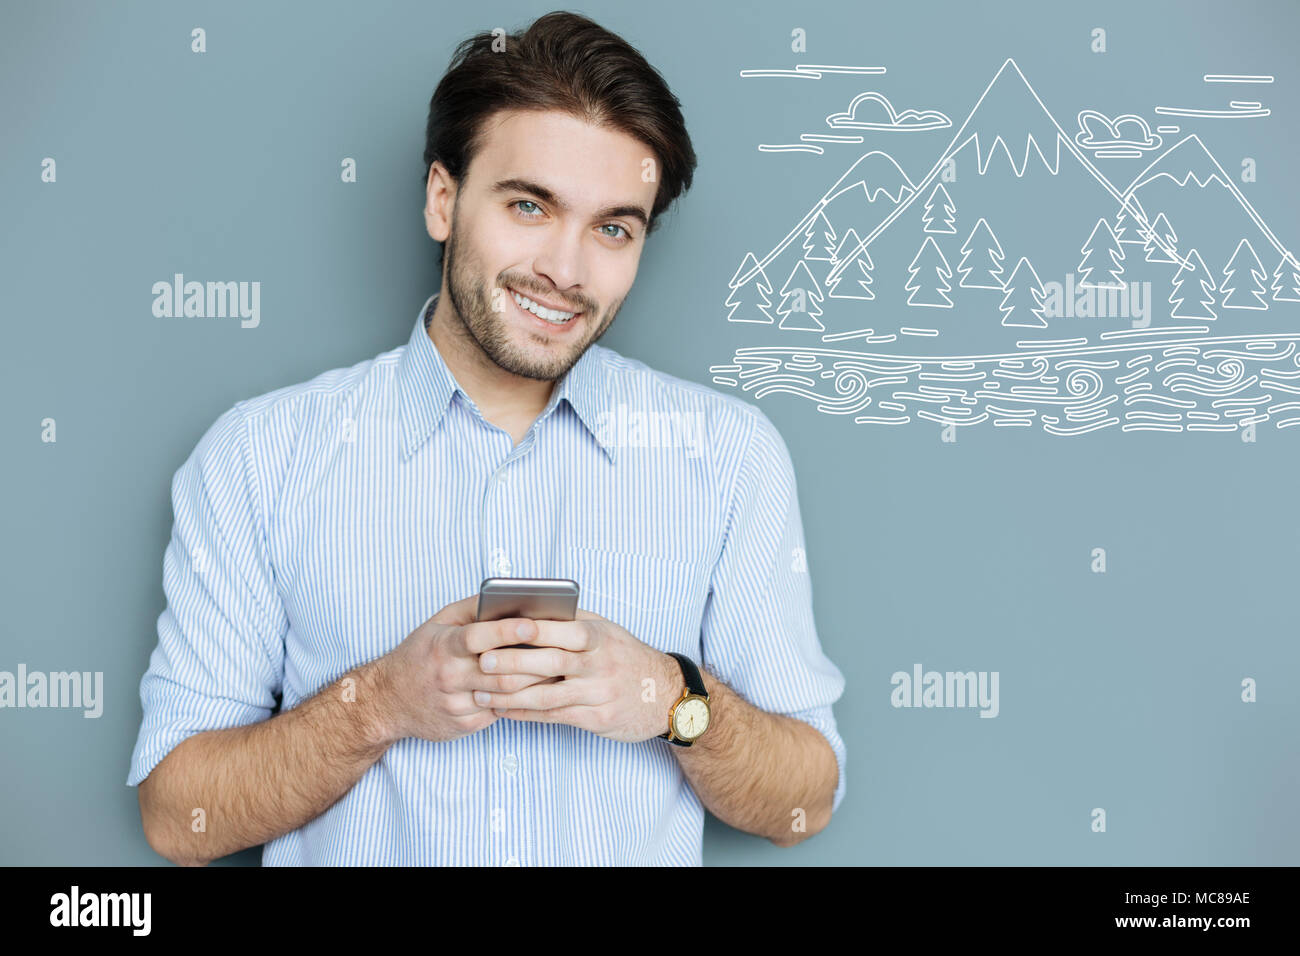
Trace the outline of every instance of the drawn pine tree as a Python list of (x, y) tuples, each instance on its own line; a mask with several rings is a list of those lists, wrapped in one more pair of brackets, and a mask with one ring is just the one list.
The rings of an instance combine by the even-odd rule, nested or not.
[(818, 283), (811, 273), (802, 258), (797, 263), (781, 289), (782, 300), (777, 313), (783, 317), (778, 328), (785, 330), (824, 331), (825, 327), (817, 319), (822, 314), (820, 304), (823, 300)]
[[(832, 260), (837, 244), (837, 237), (833, 226), (820, 210), (804, 233), (805, 240), (803, 246), (804, 254), (803, 258), (807, 260), (828, 261)], [(815, 238), (819, 232), (821, 238)]]
[[(866, 249), (862, 249), (855, 261), (857, 272), (851, 266), (827, 285), (827, 296), (837, 298), (868, 300), (874, 299), (874, 292), (868, 287), (873, 282), (871, 273), (875, 266)], [(844, 257), (852, 254), (860, 244), (861, 240), (854, 229), (850, 227), (832, 258), (832, 268), (838, 265)], [(845, 278), (853, 280), (845, 284)]]
[[(1174, 276), (1171, 294), (1168, 301), (1174, 306), (1170, 318), (1209, 320), (1218, 318), (1213, 308), (1215, 301), (1215, 284), (1208, 269), (1195, 248), (1189, 250), (1185, 262)], [(1185, 291), (1184, 284), (1192, 283)]]
[(927, 235), (921, 247), (909, 266), (909, 279), (905, 287), (909, 294), (907, 305), (944, 308), (951, 308), (953, 304), (947, 294), (951, 289), (949, 282), (953, 271), (932, 237)]
[(1287, 253), (1284, 253), (1278, 265), (1273, 274), (1274, 281), (1272, 285), (1273, 297), (1274, 301), (1300, 302), (1300, 264)]
[[(959, 286), (966, 288), (995, 289), (1001, 291), (1003, 287), (1002, 279), (1004, 254), (999, 242), (984, 218), (980, 218), (961, 248), (962, 258), (957, 268), (961, 276)], [(968, 265), (968, 261), (978, 250), (977, 265), (973, 263)]]
[(1027, 258), (1022, 257), (1008, 279), (1005, 288), (1005, 293), (999, 307), (1003, 313), (1002, 325), (1023, 327), (1044, 328), (1048, 326), (1043, 314), (1046, 291)]
[[(1123, 261), (1126, 256), (1107, 219), (1100, 218), (1081, 250), (1084, 257), (1076, 270), (1081, 273), (1078, 287), (1124, 288), (1126, 284), (1121, 277), (1124, 271)], [(1099, 274), (1094, 280), (1093, 275), (1094, 270), (1099, 270)]]
[(1223, 271), (1225, 277), (1220, 287), (1223, 296), (1221, 305), (1225, 308), (1259, 310), (1269, 308), (1265, 299), (1267, 292), (1265, 281), (1267, 274), (1248, 240), (1243, 237)]
[[(924, 232), (929, 233), (939, 233), (954, 234), (956, 230), (954, 221), (955, 205), (945, 188), (940, 182), (932, 191), (925, 204), (923, 212)], [(939, 205), (939, 211), (934, 210)]]
[(1177, 235), (1173, 230), (1162, 212), (1157, 215), (1149, 231), (1144, 234), (1145, 241), (1144, 245), (1145, 261), (1155, 263), (1173, 263), (1177, 262), (1156, 242), (1161, 239), (1168, 247), (1176, 249)]

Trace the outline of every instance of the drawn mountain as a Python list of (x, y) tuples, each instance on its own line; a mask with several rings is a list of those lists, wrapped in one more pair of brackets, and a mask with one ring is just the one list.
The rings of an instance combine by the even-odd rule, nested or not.
[[(897, 204), (913, 196), (915, 187), (899, 165), (886, 153), (873, 150), (863, 155), (825, 191), (794, 228), (761, 259), (748, 251), (729, 284), (728, 307), (737, 303), (737, 290), (755, 280), (771, 287), (767, 275), (788, 275), (810, 286), (805, 300), (812, 303), (832, 294), (839, 298), (870, 298), (870, 256), (861, 257), (848, 282), (837, 290), (840, 280), (828, 284), (824, 280), (845, 248), (858, 249), (858, 237), (871, 231)], [(798, 321), (787, 317), (781, 327), (789, 329)], [(821, 327), (812, 315), (806, 327)], [(851, 244), (843, 242), (848, 235), (854, 237)], [(760, 318), (741, 321), (766, 321)], [(766, 308), (758, 314), (767, 316)]]
[[(731, 280), (727, 306), (752, 302), (765, 308), (747, 312), (804, 342), (820, 331), (829, 342), (860, 332), (905, 354), (977, 354), (1031, 350), (1039, 342), (1089, 340), (1133, 325), (1126, 305), (1134, 293), (1144, 295), (1148, 325), (1187, 325), (1187, 314), (1175, 315), (1174, 278), (1196, 272), (1186, 258), (1193, 247), (1202, 261), (1210, 310), (1229, 277), (1241, 288), (1216, 326), (1223, 332), (1260, 332), (1261, 303), (1300, 300), (1300, 261), (1288, 253), (1198, 137), (1190, 136), (1168, 149), (1122, 192), (1062, 128), (1013, 59), (1005, 59), (923, 178), (914, 182), (888, 154), (877, 150), (864, 154), (825, 192), (786, 236), (763, 257), (749, 252)], [(1100, 311), (1062, 308), (1064, 295), (1074, 304), (1083, 287), (1127, 298), (1122, 312), (1115, 304)], [(1020, 306), (1006, 322), (1008, 281), (1023, 259)], [(1295, 325), (1295, 316), (1271, 309), (1266, 320)], [(750, 282), (764, 287), (737, 295)]]
[(1246, 240), (1259, 255), (1264, 266), (1271, 273), (1287, 254), (1285, 247), (1199, 138), (1193, 134), (1184, 138), (1161, 155), (1137, 175), (1125, 191), (1124, 198), (1130, 208), (1136, 206), (1152, 219), (1162, 214), (1176, 232), (1179, 257), (1184, 259), (1189, 248), (1196, 248), (1217, 283), (1224, 279), (1224, 270), (1242, 240)]
[[(912, 295), (899, 304), (922, 305), (931, 300), (917, 297), (910, 267), (921, 249), (935, 242), (946, 261), (960, 264), (978, 244), (985, 261), (1000, 261), (1004, 254), (1008, 266), (1027, 258), (1033, 274), (1062, 283), (1067, 274), (1077, 274), (1098, 221), (1117, 217), (1122, 196), (1053, 117), (1012, 59), (1005, 61), (929, 171), (871, 232), (865, 234), (856, 252), (870, 257), (877, 301), (883, 291), (896, 287)], [(1000, 309), (1003, 290), (988, 278), (999, 273), (984, 271), (984, 279), (967, 279), (954, 297), (952, 310), (945, 318), (904, 310), (896, 324), (937, 329), (933, 347), (947, 349), (1014, 348), (1016, 342), (1037, 337), (1050, 338), (1063, 334), (1049, 321), (1033, 323), (1033, 328), (1005, 328)], [(952, 207), (953, 235), (934, 235), (935, 205), (931, 198), (939, 188)], [(832, 286), (857, 265), (854, 250), (835, 256), (825, 282)], [(1129, 212), (1135, 228), (1150, 228), (1140, 209)], [(879, 329), (883, 322), (869, 317), (857, 323)], [(999, 274), (1005, 283), (1010, 269)]]

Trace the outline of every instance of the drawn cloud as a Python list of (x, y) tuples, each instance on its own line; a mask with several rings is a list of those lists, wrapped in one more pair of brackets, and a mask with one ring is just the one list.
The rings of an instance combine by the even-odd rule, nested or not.
[[(860, 129), (902, 131), (916, 131), (948, 127), (952, 125), (951, 120), (942, 112), (930, 110), (925, 111), (907, 110), (898, 113), (884, 94), (868, 91), (855, 96), (845, 112), (831, 114), (826, 117), (827, 125), (837, 129)], [(869, 101), (877, 105), (863, 106), (860, 114), (859, 107)]]
[(1131, 114), (1124, 114), (1112, 120), (1102, 113), (1094, 110), (1084, 110), (1078, 113), (1079, 132), (1075, 136), (1075, 143), (1082, 148), (1092, 150), (1123, 146), (1146, 150), (1157, 150), (1162, 144), (1162, 138), (1153, 132), (1142, 117)]

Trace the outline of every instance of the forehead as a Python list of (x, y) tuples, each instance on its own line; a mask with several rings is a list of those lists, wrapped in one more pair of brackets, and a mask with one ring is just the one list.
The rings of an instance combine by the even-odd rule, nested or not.
[(658, 174), (645, 183), (643, 173), (646, 159), (654, 160), (653, 151), (644, 143), (617, 129), (594, 125), (568, 113), (512, 110), (497, 113), (484, 125), (482, 147), (474, 156), (471, 183), (487, 189), (492, 183), (509, 177), (542, 182), (576, 205), (599, 206), (612, 202), (641, 201), (648, 210), (657, 186)]

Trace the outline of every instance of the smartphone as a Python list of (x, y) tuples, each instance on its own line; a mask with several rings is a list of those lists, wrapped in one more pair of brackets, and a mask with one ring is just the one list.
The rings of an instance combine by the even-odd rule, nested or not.
[[(575, 619), (579, 596), (578, 583), (568, 579), (513, 578), (494, 577), (483, 580), (480, 588), (476, 619), (482, 621), (519, 617), (534, 619), (571, 621)], [(515, 644), (507, 647), (530, 647), (535, 645)]]

